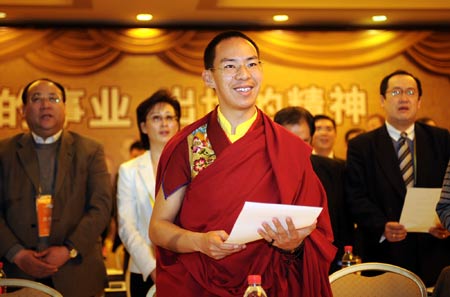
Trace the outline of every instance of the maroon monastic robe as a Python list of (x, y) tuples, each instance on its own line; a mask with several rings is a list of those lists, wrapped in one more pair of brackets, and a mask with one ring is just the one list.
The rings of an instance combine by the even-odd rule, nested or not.
[[(200, 252), (178, 254), (159, 247), (157, 253), (157, 297), (174, 296), (243, 296), (247, 283), (247, 274), (262, 274), (262, 284), (269, 296), (289, 296), (322, 297), (331, 296), (328, 275), (329, 266), (334, 256), (335, 250), (331, 243), (333, 239), (327, 207), (326, 195), (312, 168), (309, 157), (312, 150), (302, 140), (275, 123), (259, 110), (257, 119), (250, 129), (241, 139), (231, 144), (218, 123), (216, 110), (185, 128), (168, 143), (160, 160), (157, 181), (157, 191), (161, 184), (166, 198), (183, 185), (187, 186), (182, 206), (175, 223), (183, 228), (197, 232), (206, 232), (214, 230), (224, 230), (229, 234), (245, 201), (276, 203), (324, 207), (317, 221), (317, 228), (305, 239), (303, 256), (298, 259), (282, 253), (262, 240), (248, 243), (246, 249), (220, 260), (215, 260)], [(199, 127), (207, 123), (207, 133), (217, 159), (191, 180), (189, 164), (190, 149), (187, 143), (187, 136)]]

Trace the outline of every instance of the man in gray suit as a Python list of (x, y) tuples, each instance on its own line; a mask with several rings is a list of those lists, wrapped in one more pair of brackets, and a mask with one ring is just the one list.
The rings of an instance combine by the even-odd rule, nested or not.
[(450, 153), (450, 136), (447, 130), (415, 122), (422, 100), (422, 89), (420, 80), (408, 72), (400, 70), (387, 75), (380, 84), (380, 96), (381, 104), (386, 113), (386, 123), (379, 128), (350, 140), (347, 153), (346, 196), (355, 220), (362, 233), (362, 262), (374, 261), (391, 263), (408, 269), (420, 276), (427, 286), (433, 286), (442, 268), (450, 264), (450, 241), (447, 230), (440, 225), (430, 226), (428, 233), (411, 233), (399, 222), (405, 198), (407, 187), (420, 187), (441, 188)]
[(33, 279), (54, 287), (66, 297), (100, 296), (103, 292), (106, 272), (102, 257), (100, 235), (109, 222), (111, 211), (111, 188), (110, 178), (106, 165), (102, 146), (94, 141), (63, 129), (65, 118), (65, 92), (63, 86), (49, 79), (39, 79), (29, 83), (24, 89), (22, 96), (23, 106), (23, 114), (31, 131), (0, 141), (0, 261), (5, 262), (4, 268), (8, 277)]

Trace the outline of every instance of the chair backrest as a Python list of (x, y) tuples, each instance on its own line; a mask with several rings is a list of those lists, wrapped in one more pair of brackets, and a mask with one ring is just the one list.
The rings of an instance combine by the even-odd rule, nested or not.
[(414, 273), (406, 269), (397, 266), (384, 263), (369, 262), (355, 265), (344, 268), (335, 272), (329, 276), (332, 291), (334, 297), (350, 297), (355, 296), (376, 297), (396, 297), (401, 296), (416, 297), (427, 297), (427, 290), (425, 285), (421, 279)]
[(46, 296), (57, 297), (63, 297), (63, 295), (56, 290), (50, 287), (38, 282), (30, 280), (25, 279), (7, 278), (2, 278), (0, 281), (0, 286), (5, 286), (9, 288), (14, 287), (18, 289), (17, 291), (11, 293), (7, 293), (1, 296), (16, 296), (37, 297)]

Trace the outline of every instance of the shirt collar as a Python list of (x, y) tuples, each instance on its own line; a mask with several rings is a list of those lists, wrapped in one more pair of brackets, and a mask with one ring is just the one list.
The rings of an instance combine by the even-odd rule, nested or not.
[(386, 126), (388, 133), (393, 140), (397, 141), (400, 139), (400, 135), (402, 132), (406, 132), (407, 134), (407, 138), (413, 142), (415, 137), (414, 124), (413, 124), (410, 126), (404, 131), (402, 131), (398, 130), (386, 121)]
[[(327, 157), (333, 159), (334, 159), (334, 153), (332, 150), (328, 155)], [(315, 155), (320, 155), (317, 153), (318, 152), (313, 149), (312, 154)]]
[(257, 111), (255, 108), (255, 112), (254, 114), (251, 118), (244, 122), (238, 125), (236, 128), (235, 134), (230, 133), (232, 130), (231, 123), (228, 121), (220, 110), (220, 106), (219, 105), (218, 112), (218, 120), (220, 125), (224, 131), (231, 142), (234, 142), (244, 136), (245, 134), (250, 128), (255, 121), (257, 117)]
[(31, 133), (35, 142), (39, 144), (50, 144), (55, 142), (58, 141), (61, 136), (63, 130), (60, 130), (60, 131), (53, 135), (45, 139), (32, 132)]

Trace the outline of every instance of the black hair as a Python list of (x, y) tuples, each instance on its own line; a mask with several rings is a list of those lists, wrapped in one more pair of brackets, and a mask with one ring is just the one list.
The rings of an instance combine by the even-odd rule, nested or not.
[(428, 125), (428, 123), (432, 121), (432, 122), (436, 122), (430, 117), (422, 117), (417, 119), (416, 118), (416, 122), (424, 123), (424, 124)]
[(314, 124), (319, 120), (327, 120), (331, 121), (335, 131), (336, 129), (336, 123), (334, 119), (326, 115), (322, 114), (317, 114), (319, 115), (314, 116)]
[(281, 125), (292, 124), (296, 124), (304, 120), (309, 127), (310, 131), (310, 136), (312, 137), (315, 131), (314, 121), (311, 113), (306, 109), (301, 107), (295, 106), (290, 106), (292, 107), (287, 107), (280, 110), (275, 114), (274, 119), (275, 122)]
[(141, 150), (145, 150), (143, 143), (139, 140), (134, 141), (132, 144), (131, 144), (129, 148), (129, 152), (130, 152), (135, 149)]
[(385, 97), (388, 86), (388, 81), (389, 83), (390, 78), (396, 75), (407, 75), (411, 77), (415, 80), (417, 87), (419, 95), (419, 100), (422, 95), (422, 90), (421, 81), (416, 77), (410, 73), (404, 70), (397, 70), (388, 75), (383, 78), (380, 84), (380, 96), (381, 94), (384, 98)]
[(215, 36), (209, 43), (205, 49), (203, 58), (204, 60), (204, 67), (206, 70), (209, 69), (214, 68), (215, 50), (218, 44), (224, 40), (232, 38), (242, 38), (246, 40), (251, 43), (256, 50), (259, 59), (259, 49), (255, 42), (249, 37), (243, 33), (239, 31), (225, 31)]
[(353, 133), (357, 133), (360, 134), (365, 133), (365, 130), (361, 128), (352, 128), (348, 130), (347, 131), (345, 134), (345, 142), (348, 143), (350, 135)]
[(27, 103), (28, 92), (30, 87), (36, 82), (39, 81), (47, 81), (52, 83), (61, 91), (62, 95), (62, 99), (65, 104), (66, 100), (66, 97), (65, 88), (59, 83), (53, 80), (46, 78), (41, 78), (34, 80), (27, 84), (24, 88), (21, 96), (23, 105), (26, 105)]
[(178, 123), (179, 123), (181, 116), (181, 107), (179, 102), (168, 90), (164, 89), (160, 89), (148, 98), (140, 103), (136, 110), (137, 119), (137, 123), (140, 134), (140, 138), (144, 148), (148, 150), (150, 146), (149, 140), (147, 134), (143, 133), (140, 123), (146, 122), (146, 118), (148, 113), (156, 104), (161, 103), (168, 103), (174, 108)]
[(372, 114), (371, 114), (367, 116), (367, 120), (369, 120), (373, 118), (376, 118), (380, 120), (380, 122), (384, 123), (385, 121), (385, 117), (383, 115), (376, 113)]

